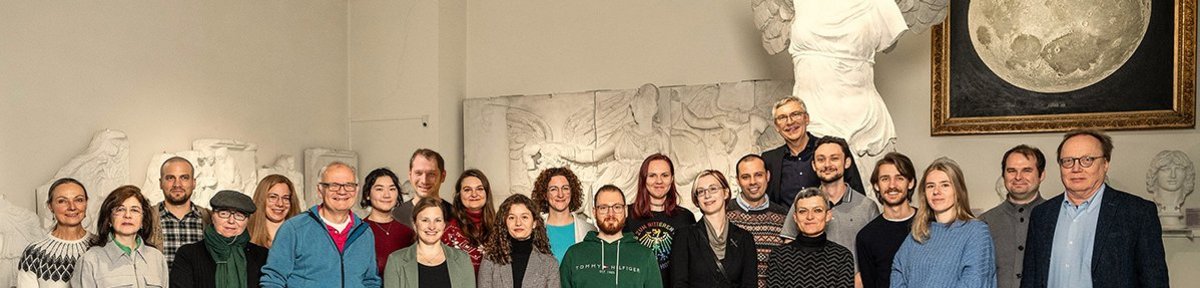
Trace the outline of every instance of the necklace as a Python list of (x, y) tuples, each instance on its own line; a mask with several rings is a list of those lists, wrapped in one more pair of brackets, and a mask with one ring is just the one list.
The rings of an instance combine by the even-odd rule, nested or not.
[(378, 228), (384, 232), (385, 232), (385, 236), (390, 236), (390, 231), (384, 227), (382, 223), (376, 223), (375, 226), (380, 227)]

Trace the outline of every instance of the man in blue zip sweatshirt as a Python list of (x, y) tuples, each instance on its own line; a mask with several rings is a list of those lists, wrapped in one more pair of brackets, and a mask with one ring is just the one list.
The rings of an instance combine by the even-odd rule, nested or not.
[(370, 228), (351, 212), (358, 190), (355, 168), (341, 162), (333, 162), (322, 169), (317, 189), (323, 202), (286, 221), (278, 230), (260, 280), (263, 287), (381, 287), (381, 282), (375, 262), (374, 237)]

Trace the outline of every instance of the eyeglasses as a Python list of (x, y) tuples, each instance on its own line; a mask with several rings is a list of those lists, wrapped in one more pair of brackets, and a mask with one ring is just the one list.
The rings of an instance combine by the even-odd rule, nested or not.
[(127, 214), (132, 215), (141, 215), (142, 211), (140, 207), (135, 206), (128, 208), (122, 206), (111, 209), (112, 214), (117, 217), (127, 215)]
[(216, 211), (216, 217), (223, 219), (228, 219), (231, 217), (238, 221), (245, 221), (248, 216), (242, 213), (226, 210)]
[(273, 203), (290, 204), (290, 196), (284, 196), (271, 194), (270, 196), (269, 194), (267, 199), (268, 203)]
[(696, 198), (702, 198), (708, 196), (720, 196), (720, 193), (724, 192), (725, 188), (717, 185), (713, 185), (706, 188), (696, 188), (694, 193)]
[(595, 207), (597, 211), (597, 212), (614, 213), (621, 213), (625, 211), (626, 205), (622, 204), (614, 204), (612, 205), (603, 205), (597, 206)]
[(1087, 168), (1091, 167), (1094, 163), (1096, 159), (1107, 158), (1103, 156), (1085, 156), (1083, 157), (1070, 157), (1057, 159), (1059, 164), (1062, 168), (1073, 168), (1077, 162), (1082, 168)]
[(352, 183), (354, 182), (345, 183), (321, 182), (317, 185), (322, 189), (329, 191), (340, 191), (353, 192), (357, 191), (358, 187), (358, 183)]
[(774, 118), (775, 123), (780, 124), (785, 123), (789, 120), (794, 121), (800, 121), (809, 114), (805, 111), (797, 111), (786, 115), (779, 115)]

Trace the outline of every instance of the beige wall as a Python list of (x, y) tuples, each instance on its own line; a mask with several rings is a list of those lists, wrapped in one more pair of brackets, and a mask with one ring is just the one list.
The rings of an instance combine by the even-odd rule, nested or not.
[(262, 164), (272, 163), (279, 154), (292, 154), (302, 161), (304, 148), (320, 146), (346, 149), (346, 2), (337, 1), (205, 1), (0, 1), (0, 132), (0, 183), (4, 183), (3, 195), (23, 207), (34, 208), (34, 188), (45, 183), (72, 157), (83, 151), (95, 132), (108, 127), (128, 133), (131, 184), (141, 185), (152, 153), (189, 150), (195, 138), (228, 138), (259, 144), (258, 161)]
[(416, 148), (429, 148), (440, 152), (446, 159), (447, 180), (442, 187), (442, 197), (452, 197), (454, 182), (462, 170), (461, 102), (465, 76), (466, 7), (464, 1), (439, 1), (405, 0), (401, 1), (349, 1), (348, 14), (348, 65), (351, 147), (360, 153), (360, 164), (363, 175), (374, 168), (389, 167), (406, 180), (410, 155)]
[[(528, 1), (496, 3), (489, 1), (472, 1), (469, 8), (467, 67), (467, 98), (636, 87), (644, 83), (663, 85), (695, 84), (768, 78), (785, 79), (792, 77), (790, 59), (782, 55), (768, 56), (760, 46), (757, 32), (752, 26), (748, 1), (631, 1), (558, 2), (550, 1)], [(929, 128), (930, 36), (926, 34), (903, 37), (895, 51), (877, 57), (876, 83), (893, 116), (899, 136), (897, 150), (909, 155), (922, 168), (937, 157), (948, 156), (958, 161), (965, 169), (973, 207), (986, 209), (995, 206), (1001, 200), (993, 188), (999, 174), (999, 157), (1008, 148), (1023, 143), (1040, 147), (1052, 156), (1061, 137), (1060, 133), (975, 136), (931, 137)], [(1115, 187), (1145, 197), (1145, 175), (1150, 159), (1162, 149), (1183, 150), (1200, 163), (1200, 130), (1186, 129), (1111, 133), (1116, 143), (1109, 183)], [(1173, 281), (1177, 287), (1200, 280), (1200, 276), (1187, 274), (1186, 267), (1200, 267), (1200, 244), (1183, 239), (1166, 239)], [(1046, 198), (1062, 193), (1058, 170), (1050, 166), (1043, 190)], [(1200, 196), (1192, 195), (1187, 207), (1200, 207)]]

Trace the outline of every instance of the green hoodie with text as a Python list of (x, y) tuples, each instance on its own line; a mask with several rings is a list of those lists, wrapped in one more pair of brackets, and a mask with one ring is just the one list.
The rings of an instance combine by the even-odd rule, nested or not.
[(599, 238), (596, 231), (590, 231), (583, 241), (572, 246), (567, 251), (559, 268), (562, 288), (618, 287), (661, 288), (662, 282), (657, 259), (653, 252), (641, 244), (629, 233), (624, 233), (622, 238), (614, 242), (606, 242)]

